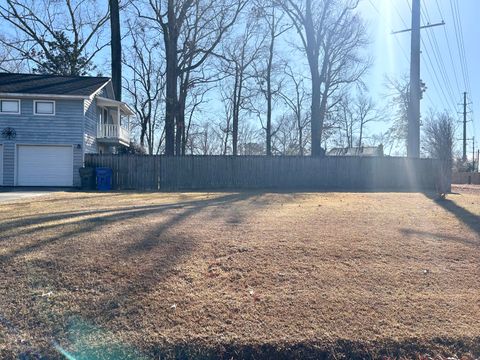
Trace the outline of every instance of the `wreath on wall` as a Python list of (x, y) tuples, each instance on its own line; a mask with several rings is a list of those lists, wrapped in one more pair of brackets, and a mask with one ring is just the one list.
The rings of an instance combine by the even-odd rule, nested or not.
[(9, 140), (14, 139), (16, 137), (16, 133), (15, 129), (11, 128), (12, 127), (7, 127), (2, 130), (2, 137)]

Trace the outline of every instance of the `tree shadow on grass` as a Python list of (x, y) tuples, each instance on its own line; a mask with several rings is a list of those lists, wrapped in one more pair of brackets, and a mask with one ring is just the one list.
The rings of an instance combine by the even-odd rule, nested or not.
[[(32, 330), (36, 338), (67, 339), (68, 329), (62, 328), (62, 317), (69, 317), (72, 312), (89, 322), (108, 328), (116, 318), (125, 316), (124, 309), (128, 308), (133, 317), (137, 310), (135, 302), (145, 296), (169, 274), (172, 269), (195, 249), (197, 239), (180, 234), (175, 234), (175, 225), (187, 221), (190, 217), (208, 209), (236, 207), (238, 203), (259, 196), (259, 193), (233, 193), (204, 199), (157, 205), (133, 206), (123, 206), (119, 208), (67, 212), (34, 216), (29, 218), (0, 222), (0, 236), (5, 250), (0, 257), (0, 262), (6, 271), (3, 275), (11, 288), (19, 287), (19, 291), (5, 292), (0, 298), (1, 303), (14, 303), (17, 296), (27, 297), (30, 309), (27, 318), (38, 324), (38, 329)], [(65, 308), (64, 314), (52, 317), (58, 321), (42, 323), (45, 318), (45, 306), (39, 306), (37, 297), (30, 295), (37, 290), (42, 291), (51, 287), (54, 293), (66, 292), (75, 298), (72, 302), (73, 308)], [(101, 249), (101, 240), (96, 239), (94, 245), (99, 252), (93, 263), (87, 258), (93, 253), (79, 251), (76, 242), (81, 243), (80, 250), (89, 247), (91, 235), (101, 236), (103, 229), (118, 225), (122, 226), (125, 222), (129, 224), (119, 233), (109, 233), (105, 243), (105, 254)], [(96, 295), (96, 300), (93, 304), (90, 296), (74, 296), (77, 286)], [(132, 272), (127, 274), (118, 266), (120, 262), (129, 263)], [(153, 219), (152, 225), (143, 228), (140, 221), (146, 217)], [(9, 319), (16, 310), (6, 308), (5, 313)], [(136, 233), (132, 240), (128, 238), (129, 231)], [(115, 241), (117, 236), (125, 236), (124, 241)], [(52, 348), (45, 348), (43, 352), (52, 353)], [(47, 254), (36, 258), (39, 253)], [(21, 228), (30, 225), (34, 228)], [(28, 255), (30, 260), (22, 257)]]
[(456, 217), (459, 221), (465, 225), (471, 230), (478, 236), (480, 236), (480, 216), (471, 212), (450, 199), (439, 199), (436, 194), (428, 193), (424, 193), (425, 196), (433, 201), (438, 205)]
[(404, 228), (399, 230), (403, 235), (408, 236), (416, 235), (417, 236), (423, 236), (434, 239), (440, 241), (447, 241), (460, 243), (464, 244), (468, 246), (472, 246), (477, 247), (480, 243), (479, 241), (471, 240), (464, 237), (449, 235), (424, 231), (409, 229)]
[[(23, 255), (29, 252), (41, 249), (44, 246), (54, 244), (55, 242), (93, 232), (102, 226), (113, 225), (138, 218), (159, 215), (170, 210), (183, 210), (176, 214), (159, 229), (157, 229), (157, 234), (193, 214), (209, 207), (216, 207), (228, 204), (230, 206), (259, 194), (249, 193), (235, 193), (212, 198), (157, 205), (131, 206), (116, 208), (57, 213), (30, 217), (25, 219), (19, 219), (0, 222), (0, 242), (36, 234), (38, 232), (48, 230), (52, 231), (59, 230), (54, 236), (48, 236), (40, 240), (34, 241), (25, 246), (18, 246), (15, 250), (7, 251), (0, 256), (0, 261), (7, 261), (13, 257)], [(138, 244), (135, 248), (142, 248), (142, 244)], [(28, 226), (35, 226), (31, 228), (24, 228)]]

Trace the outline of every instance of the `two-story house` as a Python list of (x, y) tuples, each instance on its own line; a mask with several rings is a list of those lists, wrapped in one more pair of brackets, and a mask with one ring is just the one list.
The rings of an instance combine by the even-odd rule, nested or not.
[(0, 186), (80, 186), (79, 168), (83, 166), (85, 153), (108, 153), (117, 152), (122, 147), (128, 147), (130, 143), (130, 116), (134, 114), (127, 104), (115, 100), (111, 80), (105, 77), (85, 77), (0, 73)]

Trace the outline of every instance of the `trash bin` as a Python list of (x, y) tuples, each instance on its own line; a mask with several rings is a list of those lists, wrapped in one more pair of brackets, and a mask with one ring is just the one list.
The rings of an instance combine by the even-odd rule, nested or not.
[(94, 190), (95, 188), (95, 169), (91, 167), (84, 167), (79, 169), (79, 171), (81, 179), (81, 188), (84, 190)]
[(96, 178), (97, 190), (104, 191), (108, 191), (112, 189), (112, 169), (108, 168), (96, 168)]

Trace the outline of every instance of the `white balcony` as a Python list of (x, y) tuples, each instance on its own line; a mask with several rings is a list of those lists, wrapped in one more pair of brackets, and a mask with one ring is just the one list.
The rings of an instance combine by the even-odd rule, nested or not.
[(128, 147), (130, 143), (130, 118), (134, 113), (125, 103), (111, 99), (101, 97), (97, 97), (97, 112), (98, 116), (97, 131), (97, 142), (104, 143), (111, 145), (115, 145), (120, 144)]
[(129, 130), (120, 125), (112, 124), (98, 124), (97, 133), (97, 140), (105, 140), (109, 142), (119, 142), (129, 146), (130, 140), (130, 134)]

